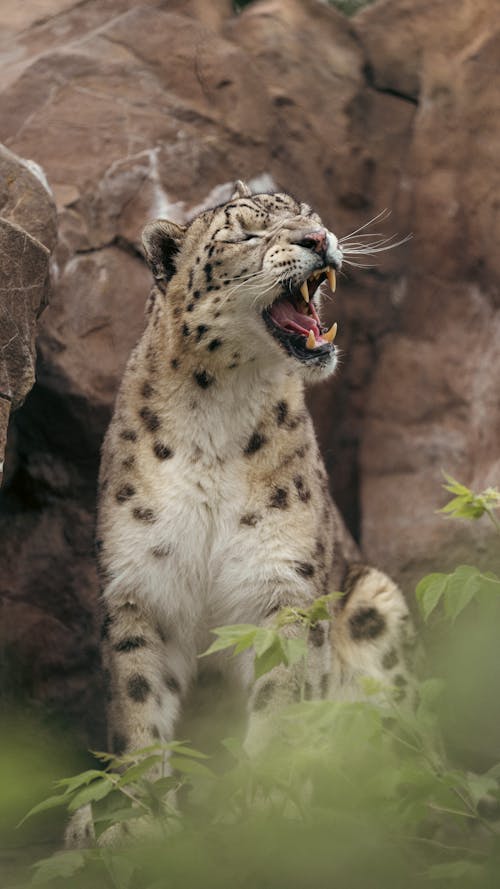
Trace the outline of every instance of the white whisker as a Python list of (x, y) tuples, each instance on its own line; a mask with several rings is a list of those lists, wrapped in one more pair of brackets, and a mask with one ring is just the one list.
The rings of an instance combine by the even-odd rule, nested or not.
[[(260, 271), (243, 276), (238, 277), (233, 279), (236, 283), (229, 287), (224, 294), (219, 307), (223, 307), (234, 294), (243, 287), (251, 287), (253, 283), (257, 284), (261, 281), (268, 280), (269, 274), (267, 270), (260, 270)], [(221, 283), (223, 279), (219, 278), (213, 280), (216, 280)]]
[(375, 240), (370, 243), (363, 242), (359, 241), (350, 240), (342, 244), (342, 250), (355, 248), (358, 247), (363, 249), (380, 246), (384, 244), (391, 243), (396, 235), (392, 235), (385, 238), (381, 237), (377, 240)]
[(253, 306), (262, 296), (264, 296), (270, 291), (274, 289), (280, 282), (279, 278), (269, 283), (269, 284), (266, 288), (259, 291), (254, 298), (252, 302)]
[(370, 232), (368, 233), (362, 233), (349, 235), (339, 239), (339, 244), (349, 240), (355, 235), (358, 238), (382, 237), (383, 237), (385, 233), (379, 232)]
[(359, 263), (352, 261), (344, 259), (342, 263), (360, 268), (369, 269), (374, 267), (374, 263), (370, 264)]
[(391, 215), (391, 211), (385, 208), (363, 225), (358, 228), (345, 236), (338, 242), (340, 243), (344, 240), (353, 236), (365, 229), (370, 225), (378, 220), (384, 221)]
[(372, 255), (392, 249), (401, 246), (411, 240), (413, 234), (410, 234), (398, 241), (391, 241), (389, 238), (384, 241), (375, 242), (372, 244), (362, 245), (343, 248), (342, 247), (344, 255), (356, 255), (360, 254), (365, 255)]
[[(232, 279), (235, 282), (239, 282), (243, 283), (247, 281), (255, 279), (260, 277), (264, 277), (268, 274), (266, 270), (261, 270), (247, 275), (243, 275), (237, 276)], [(221, 283), (224, 279), (218, 276), (215, 280)]]

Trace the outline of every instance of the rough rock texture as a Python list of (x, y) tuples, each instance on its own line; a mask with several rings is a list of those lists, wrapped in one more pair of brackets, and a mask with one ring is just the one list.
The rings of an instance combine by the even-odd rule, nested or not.
[(358, 18), (358, 30), (368, 50), (374, 83), (400, 94), (419, 95), (411, 143), (399, 184), (406, 194), (408, 228), (414, 231), (401, 288), (397, 327), (383, 345), (370, 390), (360, 465), (362, 501), (362, 536), (365, 553), (397, 575), (410, 591), (415, 580), (428, 570), (454, 566), (459, 561), (472, 561), (497, 570), (500, 566), (500, 546), (487, 521), (475, 527), (445, 521), (433, 511), (445, 501), (438, 491), (442, 468), (476, 489), (500, 484), (500, 381), (500, 261), (497, 246), (500, 235), (500, 174), (497, 148), (500, 138), (500, 25), (495, 8), (486, 0), (455, 4), (453, 0), (385, 2), (366, 9)]
[(56, 217), (54, 204), (43, 179), (43, 173), (34, 165), (21, 159), (0, 145), (0, 402), (0, 480), (1, 484), (8, 422), (11, 410), (20, 406), (33, 385), (35, 378), (35, 341), (36, 321), (47, 303), (49, 274), (49, 258), (56, 241)]
[(362, 40), (371, 81), (377, 89), (390, 91), (399, 96), (415, 99), (424, 97), (427, 87), (427, 75), (435, 81), (437, 71), (441, 70), (445, 84), (452, 81), (449, 63), (451, 58), (457, 63), (462, 59), (462, 55), (474, 50), (474, 45), (482, 42), (496, 22), (496, 10), (489, 0), (463, 0), (455, 4), (449, 0), (381, 0), (373, 7), (369, 7), (359, 14), (356, 20), (356, 29)]
[(383, 232), (414, 233), (410, 244), (377, 258), (372, 270), (347, 265), (328, 318), (340, 321), (338, 341), (346, 356), (336, 381), (312, 391), (310, 399), (336, 499), (370, 558), (405, 582), (407, 589), (427, 567), (491, 557), (492, 539), (478, 528), (471, 553), (464, 554), (469, 535), (434, 514), (441, 502), (440, 467), (477, 486), (499, 483), (499, 359), (494, 340), (499, 328), (498, 104), (499, 28), (491, 2), (443, 0), (381, 0), (350, 20), (316, 0), (260, 0), (235, 17), (229, 0), (135, 4), (127, 0), (44, 0), (23, 5), (7, 0), (2, 7), (0, 119), (8, 148), (43, 165), (57, 202), (59, 237), (54, 263), (54, 294), (41, 322), (37, 384), (10, 426), (0, 532), (4, 541), (0, 588), (3, 604), (1, 630), (10, 677), (21, 676), (33, 695), (76, 719), (95, 745), (98, 688), (95, 619), (97, 585), (92, 550), (98, 452), (124, 362), (139, 333), (150, 277), (138, 248), (144, 222), (160, 214), (180, 221), (196, 208), (222, 197), (231, 179), (248, 178), (288, 189), (312, 203), (336, 232), (346, 235), (388, 206), (393, 213)]

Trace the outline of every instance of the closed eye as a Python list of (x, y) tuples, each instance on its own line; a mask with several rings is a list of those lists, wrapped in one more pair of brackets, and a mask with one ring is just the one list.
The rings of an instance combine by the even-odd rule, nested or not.
[(231, 238), (221, 239), (217, 238), (216, 240), (220, 243), (229, 244), (236, 244), (246, 242), (253, 241), (257, 242), (260, 238), (258, 234), (251, 232), (241, 232)]
[(244, 232), (239, 239), (241, 242), (244, 241), (258, 240), (260, 236), (258, 234), (251, 232)]

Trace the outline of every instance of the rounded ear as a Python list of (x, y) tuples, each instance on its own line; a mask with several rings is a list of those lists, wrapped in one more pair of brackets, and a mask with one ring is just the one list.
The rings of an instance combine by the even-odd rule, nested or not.
[(251, 190), (248, 185), (241, 180), (236, 180), (234, 187), (234, 191), (232, 195), (231, 200), (244, 197), (248, 197), (252, 194)]
[(181, 247), (186, 228), (164, 219), (159, 219), (146, 225), (142, 235), (142, 241), (146, 258), (157, 283), (168, 282), (176, 272), (175, 257)]

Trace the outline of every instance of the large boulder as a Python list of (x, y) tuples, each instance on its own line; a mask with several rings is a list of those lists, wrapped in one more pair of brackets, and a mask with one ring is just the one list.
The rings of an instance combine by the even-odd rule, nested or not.
[(442, 69), (444, 82), (450, 81), (449, 59), (457, 61), (465, 47), (470, 46), (488, 34), (496, 19), (496, 10), (489, 0), (463, 0), (458, 4), (447, 0), (380, 0), (378, 3), (368, 5), (356, 18), (356, 30), (362, 41), (366, 56), (367, 74), (374, 87), (414, 101), (421, 99), (429, 67)]
[(8, 423), (11, 410), (20, 406), (33, 386), (35, 378), (35, 337), (37, 320), (48, 302), (49, 258), (56, 241), (56, 217), (54, 204), (42, 170), (35, 163), (24, 160), (0, 145), (0, 409), (0, 485), (2, 477)]
[[(409, 250), (397, 330), (387, 337), (371, 383), (360, 465), (364, 547), (367, 555), (394, 573), (411, 592), (416, 580), (428, 570), (449, 568), (461, 561), (474, 561), (487, 568), (500, 569), (500, 549), (495, 532), (485, 519), (475, 527), (448, 521), (435, 512), (447, 500), (440, 488), (443, 469), (477, 490), (500, 483), (500, 400), (497, 393), (500, 376), (500, 263), (497, 245), (500, 238), (498, 145), (500, 138), (500, 24), (495, 10), (488, 1), (458, 4), (450, 0), (409, 2), (384, 0), (361, 13), (358, 26), (369, 55), (375, 83), (383, 88), (420, 97), (404, 174), (413, 238)], [(410, 81), (418, 82), (418, 89), (409, 88)]]

